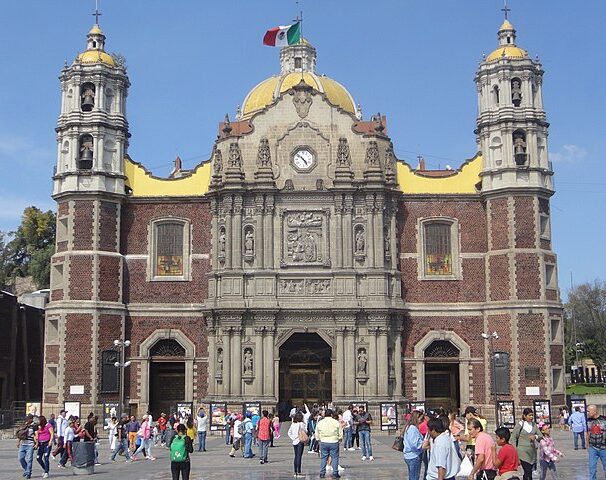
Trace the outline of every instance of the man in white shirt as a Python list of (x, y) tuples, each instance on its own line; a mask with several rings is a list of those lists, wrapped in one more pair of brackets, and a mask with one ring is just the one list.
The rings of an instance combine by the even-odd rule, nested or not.
[(196, 420), (197, 431), (199, 446), (198, 452), (206, 452), (205, 443), (206, 445), (206, 435), (208, 423), (208, 417), (205, 412), (204, 408), (200, 407)]
[(65, 434), (68, 423), (66, 416), (67, 413), (66, 410), (61, 410), (59, 415), (56, 420), (56, 426), (57, 444), (56, 448), (52, 454), (52, 458), (55, 459), (57, 455), (61, 456), (65, 447)]
[(352, 439), (351, 434), (352, 419), (353, 419), (352, 413), (353, 405), (350, 404), (347, 409), (343, 412), (342, 416), (343, 426), (343, 446), (345, 450), (353, 451), (356, 450), (352, 447), (351, 442)]
[(429, 480), (454, 480), (460, 468), (461, 461), (456, 451), (453, 438), (441, 419), (437, 418), (431, 418), (428, 423), (428, 432), (433, 441), (430, 452), (430, 458), (427, 470), (427, 474), (426, 478)]

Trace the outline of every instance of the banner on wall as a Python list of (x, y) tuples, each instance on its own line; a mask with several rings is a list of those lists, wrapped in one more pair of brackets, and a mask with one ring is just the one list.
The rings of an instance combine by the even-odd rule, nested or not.
[(540, 422), (551, 425), (551, 404), (550, 400), (533, 400), (535, 423), (539, 424)]
[(225, 420), (227, 408), (227, 403), (210, 403), (210, 413), (211, 417), (210, 428), (211, 431), (223, 430), (225, 427)]
[(39, 402), (28, 402), (26, 403), (25, 414), (27, 415), (40, 416), (41, 412), (41, 403)]
[(396, 403), (381, 403), (381, 430), (398, 430), (397, 407)]
[(193, 403), (191, 402), (181, 402), (176, 404), (176, 412), (177, 410), (179, 420), (183, 423), (187, 417), (191, 417), (192, 416), (193, 408)]
[(246, 402), (244, 403), (243, 404), (243, 414), (245, 414), (249, 412), (253, 415), (258, 414), (256, 415), (261, 415), (261, 403), (259, 402)]
[(119, 403), (115, 402), (110, 402), (112, 403), (104, 403), (103, 406), (103, 425), (107, 425), (109, 420), (113, 417), (117, 417), (119, 407)]
[(582, 413), (587, 417), (586, 413), (586, 409), (587, 407), (585, 399), (571, 399), (570, 404), (570, 414), (571, 414), (575, 411), (576, 407), (579, 407), (581, 413)]
[(514, 401), (497, 401), (499, 416), (499, 426), (504, 426), (511, 429), (515, 427), (515, 410)]
[(64, 409), (66, 412), (66, 418), (68, 419), (71, 417), (80, 417), (80, 406), (81, 406), (80, 402), (64, 402)]
[(419, 401), (415, 402), (410, 402), (409, 404), (409, 408), (410, 412), (417, 411), (419, 411), (425, 413), (425, 402), (423, 401)]

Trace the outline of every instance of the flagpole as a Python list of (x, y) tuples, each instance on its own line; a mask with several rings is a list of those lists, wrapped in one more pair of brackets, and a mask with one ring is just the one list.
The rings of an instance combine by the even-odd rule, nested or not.
[[(300, 14), (300, 31), (299, 44), (302, 45), (303, 43), (303, 12), (301, 9)], [(304, 81), (304, 74), (303, 63), (301, 63), (301, 81), (305, 82)]]

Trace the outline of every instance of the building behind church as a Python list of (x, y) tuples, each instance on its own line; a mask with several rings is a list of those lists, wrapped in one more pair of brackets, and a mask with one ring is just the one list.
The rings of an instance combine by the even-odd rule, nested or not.
[[(53, 196), (57, 203), (57, 252), (52, 259), (51, 299), (46, 312), (44, 407), (57, 409), (67, 402), (81, 402), (82, 412), (119, 400), (121, 359), (113, 340), (131, 340), (123, 392), (132, 411), (172, 411), (176, 402), (226, 402), (233, 407), (252, 401), (272, 408), (279, 402), (368, 402), (373, 409), (381, 402), (425, 401), (428, 407), (462, 408), (473, 403), (490, 415), (495, 396), (526, 407), (539, 397), (564, 405), (562, 313), (550, 227), (550, 197), (554, 194), (553, 175), (547, 152), (548, 125), (542, 101), (543, 66), (516, 43), (516, 30), (506, 19), (498, 31), (498, 48), (480, 63), (475, 76), (478, 104), (476, 135), (478, 152), (454, 171), (413, 168), (396, 157), (385, 116), (363, 117), (350, 93), (338, 82), (316, 72), (316, 49), (307, 41), (280, 49), (280, 71), (251, 89), (234, 118), (221, 121), (211, 157), (189, 172), (177, 167), (170, 178), (156, 178), (128, 155), (130, 137), (125, 108), (130, 83), (123, 60), (105, 52), (106, 37), (97, 24), (88, 33), (86, 50), (60, 72), (61, 110), (57, 127), (58, 149)], [(481, 333), (498, 333), (491, 345)], [(493, 383), (490, 359), (495, 358)]]

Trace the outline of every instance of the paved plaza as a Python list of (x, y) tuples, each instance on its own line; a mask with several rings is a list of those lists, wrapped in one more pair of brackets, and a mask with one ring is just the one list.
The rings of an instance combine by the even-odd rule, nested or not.
[[(223, 438), (212, 436), (207, 442), (207, 453), (192, 453), (192, 480), (275, 480), (292, 478), (292, 465), (293, 451), (287, 437), (283, 436), (275, 442), (276, 447), (269, 450), (269, 464), (261, 465), (257, 459), (230, 458)], [(373, 437), (374, 462), (361, 461), (359, 451), (351, 452), (341, 452), (342, 463), (346, 470), (342, 474), (343, 480), (366, 480), (407, 479), (406, 468), (402, 459), (402, 454), (391, 449), (393, 436), (378, 434)], [(122, 456), (118, 462), (113, 463), (108, 460), (108, 446), (105, 440), (100, 444), (101, 466), (95, 467), (95, 474), (91, 478), (98, 480), (167, 480), (171, 479), (168, 450), (162, 447), (156, 447), (152, 453), (157, 457), (156, 461), (141, 460), (133, 463), (124, 463)], [(572, 433), (556, 431), (554, 435), (556, 446), (566, 454), (558, 465), (559, 476), (561, 480), (588, 480), (587, 455), (585, 450), (573, 451), (572, 446)], [(0, 480), (22, 479), (17, 460), (17, 451), (13, 440), (0, 441)], [(303, 471), (308, 479), (319, 478), (319, 459), (317, 455), (305, 453), (303, 459)], [(50, 478), (72, 478), (72, 469), (61, 470), (57, 468), (57, 463), (53, 461), (51, 465)], [(34, 461), (33, 478), (41, 478), (42, 472), (38, 464)], [(605, 478), (601, 472), (597, 478)]]

